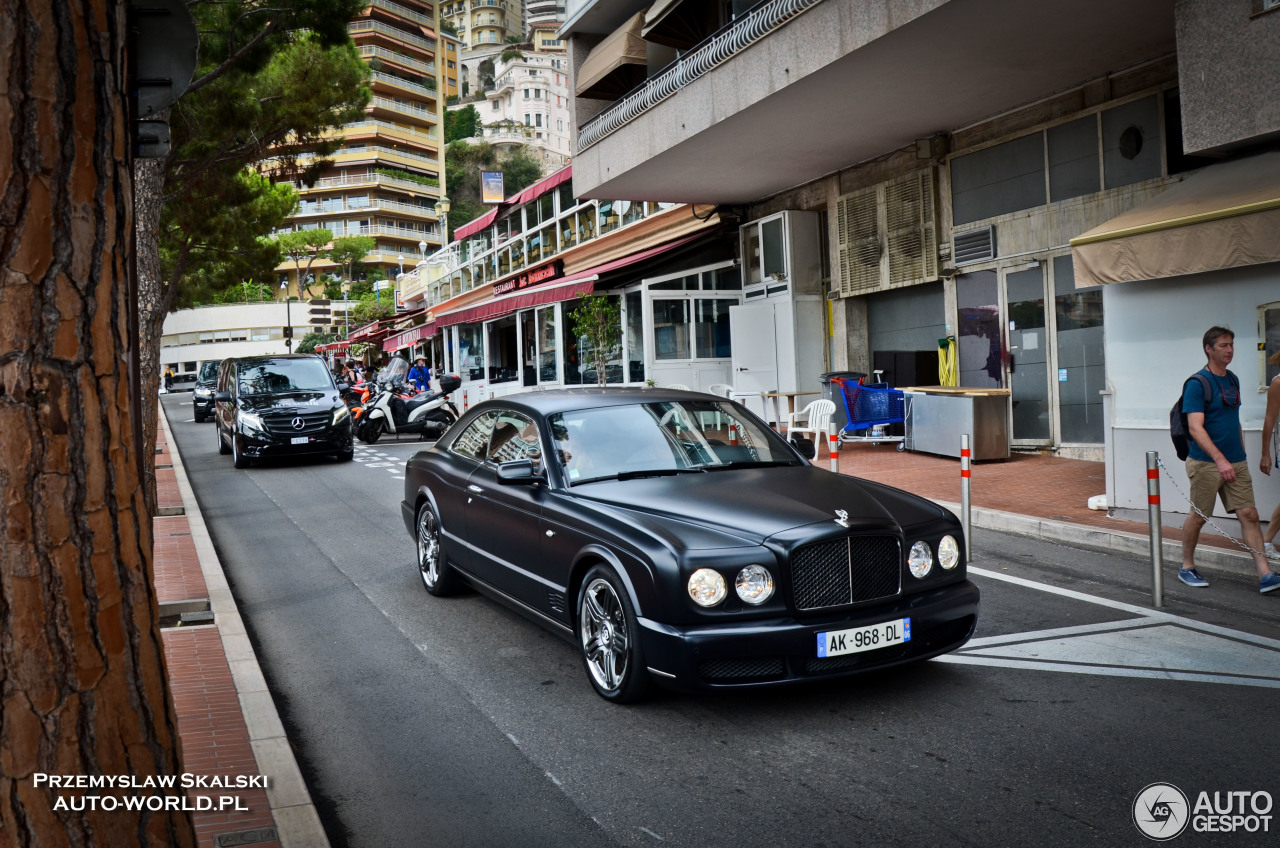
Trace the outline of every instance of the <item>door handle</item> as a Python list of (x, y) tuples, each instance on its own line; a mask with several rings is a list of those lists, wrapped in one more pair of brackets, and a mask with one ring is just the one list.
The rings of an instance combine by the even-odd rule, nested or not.
[(473, 484), (468, 486), (468, 490), (474, 493), (483, 493), (483, 489), (480, 487)]

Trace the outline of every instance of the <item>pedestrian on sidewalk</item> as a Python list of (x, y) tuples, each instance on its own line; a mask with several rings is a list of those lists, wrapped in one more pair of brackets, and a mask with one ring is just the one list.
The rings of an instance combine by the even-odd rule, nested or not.
[[(1280, 373), (1269, 383), (1261, 442), (1261, 452), (1260, 469), (1263, 474), (1269, 476), (1274, 463), (1280, 465), (1280, 435), (1276, 429), (1280, 411)], [(1280, 503), (1276, 504), (1264, 535), (1264, 551), (1269, 558), (1280, 559), (1280, 555), (1274, 547), (1274, 540), (1280, 528)], [(1280, 365), (1280, 351), (1270, 357), (1268, 362), (1274, 365)]]
[(1189, 586), (1203, 587), (1209, 585), (1195, 567), (1194, 555), (1200, 532), (1220, 496), (1227, 513), (1234, 513), (1241, 524), (1245, 544), (1251, 551), (1263, 594), (1280, 588), (1280, 575), (1271, 572), (1264, 554), (1259, 517), (1255, 504), (1239, 416), (1241, 396), (1239, 379), (1227, 368), (1234, 356), (1234, 333), (1226, 327), (1213, 326), (1203, 335), (1202, 345), (1208, 360), (1205, 368), (1198, 373), (1207, 376), (1211, 390), (1207, 404), (1201, 382), (1193, 376), (1184, 383), (1182, 409), (1187, 416), (1188, 432), (1192, 440), (1186, 464), (1192, 509), (1184, 525), (1183, 558), (1179, 579)]

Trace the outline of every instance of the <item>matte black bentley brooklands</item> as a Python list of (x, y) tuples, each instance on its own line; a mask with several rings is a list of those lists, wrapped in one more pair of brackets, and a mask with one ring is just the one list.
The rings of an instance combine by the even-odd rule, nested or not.
[(640, 698), (655, 683), (685, 691), (760, 686), (836, 677), (921, 660), (954, 650), (968, 641), (977, 623), (980, 591), (966, 578), (961, 527), (953, 515), (932, 503), (897, 489), (816, 468), (742, 405), (695, 392), (636, 388), (530, 392), (483, 402), (468, 412), (431, 448), (417, 453), (407, 462), (403, 518), (415, 541), (421, 579), (428, 593), (445, 596), (462, 580), (580, 645), (589, 679), (601, 697), (622, 703)]

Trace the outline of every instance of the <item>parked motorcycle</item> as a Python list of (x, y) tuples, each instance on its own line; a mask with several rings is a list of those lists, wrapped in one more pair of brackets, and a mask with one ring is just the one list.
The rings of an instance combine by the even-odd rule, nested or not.
[(417, 434), (424, 438), (436, 438), (458, 419), (459, 412), (448, 396), (460, 387), (461, 379), (456, 375), (443, 376), (438, 380), (440, 391), (415, 392), (407, 381), (409, 363), (398, 356), (379, 373), (376, 385), (363, 405), (361, 414), (356, 417), (355, 434), (365, 444), (375, 444), (384, 432), (394, 434)]

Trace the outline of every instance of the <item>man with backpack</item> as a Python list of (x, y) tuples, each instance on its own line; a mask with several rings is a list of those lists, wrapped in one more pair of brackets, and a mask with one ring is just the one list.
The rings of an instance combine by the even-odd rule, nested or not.
[(1263, 545), (1259, 516), (1255, 505), (1239, 417), (1241, 395), (1239, 379), (1227, 369), (1234, 356), (1234, 333), (1228, 329), (1216, 326), (1205, 332), (1202, 342), (1208, 361), (1206, 367), (1184, 383), (1182, 406), (1191, 442), (1186, 463), (1192, 509), (1184, 525), (1183, 558), (1179, 579), (1188, 586), (1203, 587), (1209, 585), (1195, 567), (1194, 555), (1200, 532), (1220, 496), (1227, 511), (1235, 514), (1241, 525), (1245, 544), (1251, 549), (1263, 594), (1280, 588), (1280, 575), (1272, 572), (1262, 551)]

